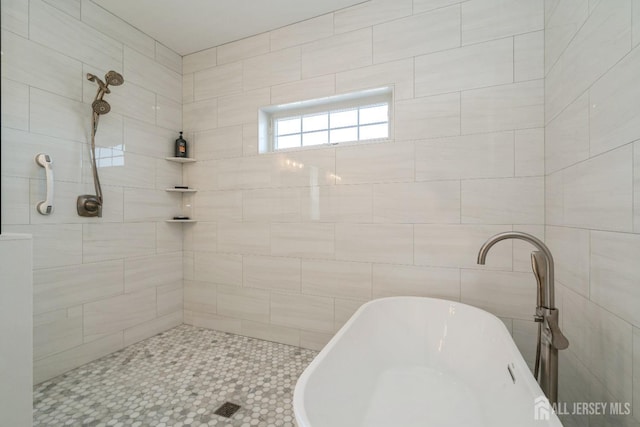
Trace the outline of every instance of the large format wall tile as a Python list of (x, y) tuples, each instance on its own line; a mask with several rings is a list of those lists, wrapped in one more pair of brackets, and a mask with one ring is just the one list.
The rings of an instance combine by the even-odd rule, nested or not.
[(100, 6), (89, 0), (82, 0), (80, 9), (82, 21), (101, 32), (146, 55), (152, 58), (155, 56), (155, 41), (150, 37), (134, 27), (128, 24)]
[(372, 281), (371, 264), (367, 263), (361, 263), (334, 261), (308, 260), (302, 260), (301, 272), (302, 284), (302, 293), (312, 295), (333, 297), (363, 299), (367, 299), (371, 298)]
[(306, 78), (358, 68), (364, 66), (371, 65), (372, 61), (372, 45), (371, 28), (360, 30), (334, 36), (307, 44), (302, 47), (301, 54), (301, 68), (302, 78)]
[(155, 40), (155, 58), (158, 63), (162, 64), (176, 72), (182, 75), (182, 56)]
[(258, 288), (267, 290), (278, 291), (300, 292), (301, 286), (301, 263), (300, 259), (293, 258), (250, 256), (243, 256), (243, 286), (250, 288)]
[(224, 158), (237, 157), (242, 156), (243, 142), (242, 126), (231, 126), (214, 129), (209, 131), (199, 132), (195, 134), (195, 143), (192, 147), (193, 156), (199, 160), (203, 160)]
[(113, 69), (119, 72), (123, 70), (123, 45), (86, 24), (44, 3), (40, 0), (30, 1), (29, 16), (29, 35), (30, 39), (71, 57), (105, 70)]
[(368, 223), (372, 222), (372, 212), (373, 208), (372, 195), (372, 185), (368, 184), (361, 184), (359, 185), (343, 185), (311, 187), (302, 189), (301, 200), (301, 219), (304, 221), (363, 223)]
[(183, 315), (182, 310), (178, 312), (174, 312), (131, 327), (124, 330), (123, 337), (125, 347), (166, 331), (179, 325), (183, 324)]
[(514, 132), (503, 132), (460, 136), (417, 142), (415, 152), (416, 171), (415, 178), (420, 181), (425, 180), (485, 178), (512, 177), (514, 172)]
[(72, 369), (122, 349), (124, 345), (122, 332), (118, 332), (96, 340), (70, 349), (46, 358), (41, 359), (34, 362), (34, 383), (37, 384), (52, 378)]
[[(48, 48), (7, 31), (2, 31), (2, 77), (8, 79), (27, 84), (31, 86), (77, 100), (82, 100), (82, 80), (80, 79), (82, 71), (82, 64), (78, 61)], [(3, 101), (7, 94), (3, 91)], [(48, 70), (43, 74), (42, 69)], [(3, 9), (3, 19), (5, 14)]]
[(544, 28), (544, 0), (480, 0), (462, 3), (462, 45), (468, 44), (519, 34), (540, 30)]
[(514, 81), (524, 81), (544, 78), (544, 50), (545, 46), (544, 35), (544, 31), (538, 31), (514, 37)]
[(30, 181), (26, 178), (22, 178), (3, 176), (0, 189), (1, 205), (1, 214), (3, 221), (3, 225), (20, 224), (28, 224), (32, 207), (30, 203)]
[(461, 112), (461, 128), (463, 134), (527, 128), (542, 127), (544, 123), (544, 80), (534, 80), (528, 82), (524, 82), (462, 92)]
[(184, 56), (183, 59), (182, 74), (185, 75), (216, 66), (217, 64), (217, 47), (214, 47)]
[(300, 218), (301, 202), (301, 191), (305, 191), (305, 189), (295, 188), (280, 188), (276, 189), (257, 189), (244, 191), (242, 194), (243, 198), (242, 205), (243, 221), (249, 221), (282, 222), (299, 222)]
[(631, 47), (631, 5), (629, 0), (617, 1), (610, 5), (600, 4), (589, 17), (568, 46), (566, 50), (547, 74), (545, 89), (546, 101), (545, 115), (547, 123), (551, 120), (612, 66), (628, 53)]
[(3, 0), (2, 4), (1, 27), (3, 30), (7, 30), (17, 34), (23, 37), (28, 37), (28, 25), (29, 5), (27, 1), (21, 0)]
[(270, 303), (269, 292), (261, 290), (222, 286), (218, 286), (217, 298), (218, 304), (218, 315), (260, 322), (268, 322), (270, 314)]
[(462, 182), (461, 197), (461, 218), (463, 223), (498, 224), (542, 224), (544, 220), (544, 199), (543, 178), (538, 177), (530, 178), (514, 178), (475, 180), (467, 180)]
[(593, 158), (564, 171), (563, 176), (563, 207), (565, 225), (579, 227), (601, 229), (615, 231), (633, 231), (633, 161), (632, 146), (628, 145)]
[(274, 30), (269, 33), (270, 37), (270, 47), (272, 51), (275, 51), (325, 38), (333, 35), (334, 19), (334, 14), (327, 14), (310, 19)]
[(589, 295), (590, 277), (590, 234), (588, 230), (564, 227), (547, 226), (545, 235), (547, 244), (552, 252), (555, 262), (555, 276), (556, 280), (572, 290), (586, 297)]
[(413, 226), (408, 224), (335, 224), (335, 243), (336, 259), (348, 261), (379, 262), (391, 262), (401, 264), (411, 264), (413, 260)]
[(125, 292), (131, 292), (147, 288), (157, 287), (163, 285), (180, 283), (182, 278), (182, 260), (181, 253), (170, 253), (137, 258), (132, 258), (124, 260), (124, 274)]
[(57, 1), (53, 0), (42, 0), (46, 3), (56, 8), (77, 19), (81, 19), (81, 6), (82, 0), (61, 0)]
[(369, 26), (410, 15), (412, 12), (412, 2), (408, 0), (397, 0), (393, 1), (381, 0), (374, 0), (334, 12), (334, 25), (336, 33), (341, 33)]
[(202, 70), (195, 73), (194, 82), (194, 100), (198, 101), (226, 95), (234, 94), (242, 91), (242, 85), (243, 77), (242, 72), (243, 66), (241, 62), (233, 62), (235, 63), (226, 64)]
[(590, 301), (574, 293), (568, 291), (563, 293), (564, 323), (564, 332), (571, 340), (572, 351), (586, 366), (594, 377), (603, 384), (595, 390), (604, 388), (610, 392), (617, 401), (629, 402), (632, 394), (632, 326), (619, 318)]
[(34, 243), (33, 258), (33, 265), (34, 269), (45, 269), (54, 267), (73, 266), (82, 263), (82, 226), (79, 224), (45, 224), (41, 225), (14, 225), (3, 227), (4, 231), (19, 233), (32, 234)]
[(153, 319), (156, 314), (156, 289), (147, 289), (102, 300), (85, 304), (83, 309), (84, 319), (84, 330), (83, 335), (86, 343), (146, 321)]
[(87, 224), (83, 225), (83, 262), (90, 262), (102, 261), (116, 259), (123, 259), (134, 256), (150, 255), (156, 252), (156, 228), (154, 223), (118, 223), (112, 224), (104, 223), (102, 224)]
[(436, 182), (377, 184), (373, 185), (373, 221), (383, 223), (400, 223), (404, 224), (421, 223), (436, 223), (443, 224), (460, 222), (460, 181), (438, 181)]
[(571, 165), (588, 158), (589, 154), (589, 100), (586, 94), (577, 99), (545, 127), (545, 165), (546, 173), (551, 173)]
[(590, 154), (593, 156), (636, 140), (640, 139), (640, 86), (637, 79), (640, 74), (640, 49), (636, 48), (618, 63), (604, 76), (597, 81), (589, 90), (589, 99), (591, 106), (589, 110)]
[(78, 167), (82, 162), (84, 147), (81, 143), (37, 134), (20, 131), (2, 127), (2, 143), (0, 147), (2, 154), (2, 168), (3, 176), (9, 176), (36, 179), (44, 179), (43, 169), (34, 162), (35, 154), (42, 153), (48, 153), (55, 163), (54, 176), (56, 181), (82, 182), (82, 169)]
[(234, 254), (215, 253), (207, 252), (197, 252), (195, 256), (194, 276), (196, 280), (227, 285), (242, 286), (242, 256)]
[(270, 319), (271, 323), (278, 325), (320, 332), (325, 332), (329, 333), (333, 331), (334, 308), (333, 299), (324, 297), (300, 295), (291, 295), (274, 293), (271, 295), (270, 308)]
[[(30, 130), (34, 133), (70, 140), (81, 142), (87, 141), (89, 137), (90, 119), (90, 110), (86, 104), (64, 97), (55, 95), (51, 93), (32, 88), (30, 91)], [(110, 116), (111, 122), (115, 124), (115, 119)]]
[(391, 182), (406, 181), (412, 179), (414, 175), (414, 148), (412, 144), (400, 144), (390, 143), (369, 144), (365, 145), (340, 148), (336, 151), (336, 172), (339, 184), (356, 184), (382, 182)]
[(461, 111), (460, 93), (452, 93), (397, 102), (395, 114), (395, 139), (399, 141), (406, 140), (415, 140), (460, 135)]
[[(34, 314), (42, 313), (67, 307), (71, 307), (88, 302), (99, 300), (115, 295), (121, 294), (124, 290), (124, 273), (123, 260), (77, 265), (72, 266), (38, 270), (34, 270)], [(87, 281), (87, 277), (91, 276), (92, 280)]]
[(515, 176), (535, 176), (544, 175), (545, 171), (545, 136), (543, 128), (532, 128), (534, 129), (515, 130)]
[(414, 67), (413, 60), (409, 59), (402, 59), (397, 61), (373, 65), (335, 74), (335, 88), (338, 93), (349, 92), (359, 90), (393, 85), (393, 93), (394, 99), (409, 99), (414, 97)]
[(81, 306), (53, 311), (34, 316), (34, 332), (33, 341), (34, 352), (33, 356), (35, 360), (81, 345), (83, 341), (83, 315)]
[(244, 90), (250, 90), (273, 85), (299, 80), (301, 75), (301, 52), (299, 46), (290, 48), (251, 58), (244, 60), (242, 64), (242, 81)]
[(505, 272), (493, 272), (462, 269), (461, 274), (461, 302), (482, 308), (496, 315), (510, 318), (528, 320), (535, 311), (536, 289), (536, 283), (534, 277), (529, 273)]
[(545, 71), (548, 72), (554, 65), (569, 43), (584, 23), (589, 15), (589, 0), (573, 0), (569, 1), (559, 1), (557, 6), (549, 16), (546, 23), (544, 35), (545, 39)]
[(285, 104), (302, 100), (307, 100), (326, 97), (336, 94), (336, 79), (338, 78), (333, 75), (326, 75), (277, 85), (271, 87), (271, 104)]
[(312, 223), (273, 223), (271, 226), (271, 254), (278, 256), (290, 256), (302, 258), (333, 258), (335, 253), (334, 232), (334, 224)]
[(456, 300), (460, 300), (460, 270), (453, 268), (440, 268), (383, 264), (373, 264), (373, 297), (377, 298), (404, 295), (418, 296)]
[[(28, 131), (29, 127), (29, 86), (3, 77), (1, 81), (1, 89), (2, 93), (0, 110), (1, 114), (1, 122), (3, 127), (13, 128), (20, 130)], [(4, 69), (2, 71), (3, 76), (5, 75)], [(3, 60), (2, 64), (7, 63)]]
[[(225, 44), (217, 47), (217, 64), (219, 65), (234, 62), (264, 53), (267, 53), (270, 49), (270, 38), (268, 33), (263, 33), (261, 34)], [(206, 55), (209, 59), (212, 56), (208, 54)]]
[(245, 92), (239, 95), (226, 96), (218, 99), (218, 126), (222, 127), (225, 126), (237, 125), (245, 123), (257, 123), (258, 119), (258, 108), (269, 105), (270, 93), (268, 89), (258, 89)]
[(457, 5), (380, 24), (373, 27), (373, 63), (381, 63), (460, 46), (460, 6)]
[[(514, 73), (514, 43), (512, 37), (499, 40), (451, 49), (422, 56), (416, 57), (415, 62), (416, 85), (415, 96), (424, 96), (509, 83), (513, 83)], [(532, 55), (524, 55), (528, 58)]]
[(640, 324), (640, 314), (638, 308), (640, 304), (640, 290), (637, 285), (640, 281), (640, 271), (638, 267), (638, 259), (640, 259), (640, 235), (631, 234), (591, 231), (591, 263), (590, 274), (591, 280), (590, 299), (638, 328)]
[(484, 242), (493, 235), (504, 231), (510, 231), (510, 227), (506, 227), (502, 225), (415, 225), (414, 239), (415, 249), (415, 264), (436, 267), (442, 267), (511, 270), (512, 266), (512, 241), (502, 242), (493, 248), (486, 261), (486, 266), (481, 266), (476, 263), (478, 251)]
[(124, 53), (124, 70), (126, 79), (141, 86), (178, 102), (182, 101), (182, 79), (180, 75), (174, 71), (141, 54), (136, 51), (125, 46)]
[(183, 129), (188, 132), (193, 132), (217, 128), (218, 112), (218, 99), (216, 98), (206, 100), (189, 103), (183, 105)]
[(231, 223), (224, 223), (220, 222), (218, 225), (218, 251), (243, 254), (264, 254), (266, 255), (270, 253), (270, 242), (271, 238), (270, 227), (269, 223), (255, 223), (251, 222)]

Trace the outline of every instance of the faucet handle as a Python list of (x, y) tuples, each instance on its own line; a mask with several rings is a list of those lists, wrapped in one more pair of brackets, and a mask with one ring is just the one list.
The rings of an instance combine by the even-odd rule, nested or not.
[(552, 347), (561, 350), (568, 348), (569, 342), (567, 338), (563, 334), (560, 329), (558, 322), (558, 317), (559, 313), (558, 309), (547, 309), (545, 315), (546, 322), (549, 328), (551, 335), (551, 343)]

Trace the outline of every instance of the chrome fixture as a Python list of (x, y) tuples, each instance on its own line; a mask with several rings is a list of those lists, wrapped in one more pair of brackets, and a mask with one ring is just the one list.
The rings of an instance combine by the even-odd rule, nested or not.
[(100, 115), (106, 114), (110, 111), (111, 107), (109, 103), (103, 99), (105, 94), (110, 94), (109, 85), (114, 86), (122, 85), (124, 82), (123, 76), (115, 71), (111, 70), (105, 74), (105, 82), (93, 74), (87, 73), (87, 80), (98, 83), (98, 90), (92, 105), (91, 152), (92, 170), (96, 195), (82, 195), (77, 197), (77, 211), (79, 216), (92, 217), (101, 217), (102, 213), (103, 197), (97, 169), (95, 149), (95, 138)]
[(558, 350), (566, 349), (569, 345), (569, 341), (562, 333), (559, 327), (558, 320), (559, 311), (555, 306), (554, 298), (555, 294), (554, 287), (554, 261), (551, 253), (547, 246), (536, 237), (526, 233), (514, 231), (496, 234), (488, 239), (482, 246), (478, 254), (477, 263), (484, 265), (488, 251), (497, 243), (507, 239), (517, 239), (527, 241), (539, 250), (531, 252), (532, 269), (537, 282), (537, 305), (534, 319), (538, 324), (538, 339), (534, 374), (544, 393), (552, 404), (557, 404), (558, 377)]

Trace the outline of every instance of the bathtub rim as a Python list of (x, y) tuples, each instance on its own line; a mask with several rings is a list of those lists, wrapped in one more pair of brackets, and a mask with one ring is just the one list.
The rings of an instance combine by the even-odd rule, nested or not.
[[(352, 325), (368, 307), (392, 300), (425, 300), (436, 301), (439, 303), (451, 303), (464, 308), (466, 310), (474, 311), (483, 316), (491, 319), (499, 324), (498, 328), (502, 328), (504, 332), (510, 337), (509, 343), (519, 363), (528, 366), (520, 351), (513, 340), (513, 337), (502, 320), (495, 315), (481, 308), (457, 301), (443, 298), (439, 298), (415, 296), (392, 296), (374, 299), (361, 305), (348, 320), (329, 341), (312, 361), (305, 369), (299, 378), (294, 389), (294, 395), (292, 401), (295, 419), (300, 427), (312, 427), (304, 403), (305, 391), (310, 376), (315, 372), (315, 367), (321, 363), (327, 356), (327, 355)], [(526, 380), (529, 386), (537, 389), (538, 395), (545, 395), (530, 371), (526, 378)], [(558, 421), (554, 412), (551, 416)]]

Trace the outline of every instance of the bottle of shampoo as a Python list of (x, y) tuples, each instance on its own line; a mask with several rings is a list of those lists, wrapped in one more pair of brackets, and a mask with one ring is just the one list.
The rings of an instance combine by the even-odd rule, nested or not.
[(184, 158), (188, 157), (187, 142), (182, 136), (183, 132), (181, 130), (180, 132), (180, 136), (175, 142), (175, 157), (179, 157)]

